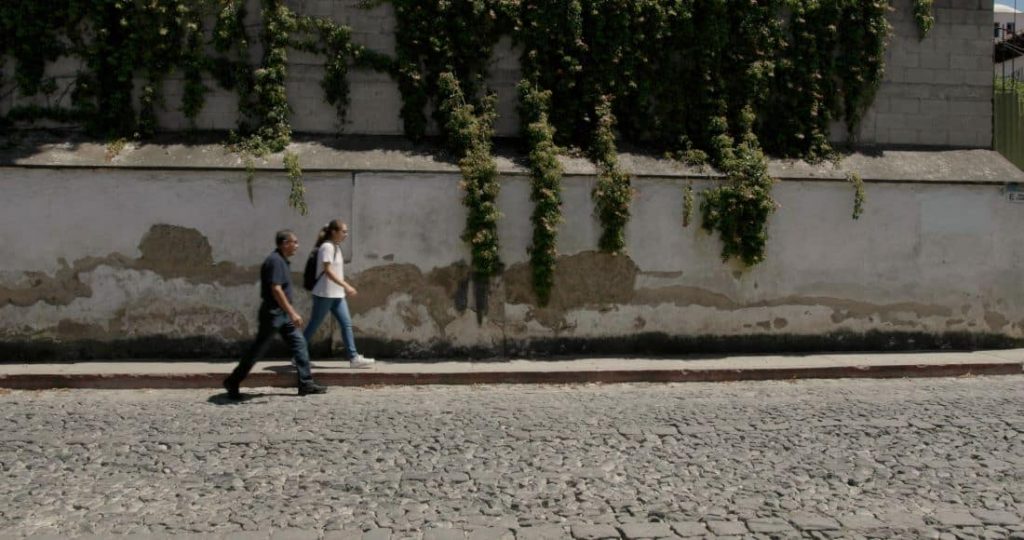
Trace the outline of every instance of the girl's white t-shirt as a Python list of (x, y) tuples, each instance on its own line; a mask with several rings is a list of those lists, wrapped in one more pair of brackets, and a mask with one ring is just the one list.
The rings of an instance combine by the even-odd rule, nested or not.
[(329, 278), (324, 271), (324, 263), (328, 262), (334, 274), (343, 280), (344, 278), (344, 264), (343, 255), (339, 246), (329, 242), (324, 242), (318, 250), (317, 259), (317, 267), (316, 271), (319, 278), (312, 291), (312, 295), (328, 298), (346, 298), (345, 289)]

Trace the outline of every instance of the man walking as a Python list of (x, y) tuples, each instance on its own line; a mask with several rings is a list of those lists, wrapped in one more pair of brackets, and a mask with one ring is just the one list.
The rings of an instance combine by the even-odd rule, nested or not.
[(260, 273), (261, 291), (261, 303), (258, 316), (259, 326), (256, 340), (234, 370), (222, 383), (231, 399), (241, 399), (239, 387), (256, 362), (266, 351), (274, 332), (278, 332), (290, 347), (298, 373), (298, 395), (326, 393), (326, 387), (317, 384), (313, 381), (307, 343), (301, 331), (304, 321), (292, 305), (292, 284), (289, 258), (297, 252), (299, 243), (295, 234), (289, 230), (283, 230), (276, 233), (276, 248), (263, 262)]

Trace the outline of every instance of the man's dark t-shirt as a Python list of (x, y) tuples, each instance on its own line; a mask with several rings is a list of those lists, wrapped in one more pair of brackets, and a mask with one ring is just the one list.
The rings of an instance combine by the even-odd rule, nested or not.
[(279, 250), (275, 250), (266, 258), (261, 267), (261, 298), (264, 303), (272, 307), (280, 308), (272, 293), (272, 285), (276, 284), (281, 286), (285, 295), (289, 302), (292, 302), (292, 289), (290, 267), (290, 262), (283, 256)]

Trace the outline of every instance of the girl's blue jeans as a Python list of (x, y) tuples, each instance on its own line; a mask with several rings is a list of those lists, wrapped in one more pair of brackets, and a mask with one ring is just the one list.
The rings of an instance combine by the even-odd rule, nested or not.
[(327, 298), (314, 295), (312, 313), (304, 331), (304, 336), (307, 342), (311, 342), (312, 337), (329, 312), (333, 314), (339, 325), (341, 336), (348, 360), (354, 359), (357, 355), (350, 314), (345, 298)]

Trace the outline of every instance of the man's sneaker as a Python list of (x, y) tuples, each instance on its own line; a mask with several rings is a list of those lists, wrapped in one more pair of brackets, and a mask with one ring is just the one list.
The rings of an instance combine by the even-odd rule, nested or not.
[(376, 361), (372, 358), (365, 357), (361, 355), (357, 355), (356, 357), (350, 360), (350, 368), (371, 368)]
[(239, 389), (239, 384), (235, 382), (228, 378), (223, 381), (223, 385), (227, 393), (228, 398), (235, 400), (240, 400), (242, 396)]
[(308, 383), (310, 384), (300, 385), (298, 389), (298, 395), (302, 396), (306, 395), (315, 394), (323, 394), (327, 392), (327, 387), (313, 383)]

